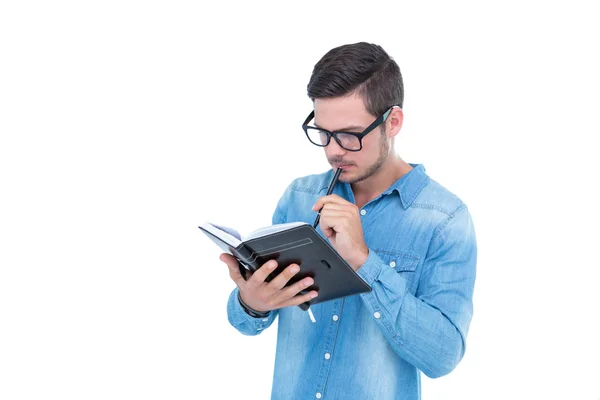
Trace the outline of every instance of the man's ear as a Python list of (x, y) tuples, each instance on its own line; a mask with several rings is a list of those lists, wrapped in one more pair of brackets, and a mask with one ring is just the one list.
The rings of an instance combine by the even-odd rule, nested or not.
[(399, 107), (394, 107), (390, 113), (386, 121), (386, 127), (387, 137), (391, 138), (397, 135), (402, 127), (403, 121), (403, 110)]

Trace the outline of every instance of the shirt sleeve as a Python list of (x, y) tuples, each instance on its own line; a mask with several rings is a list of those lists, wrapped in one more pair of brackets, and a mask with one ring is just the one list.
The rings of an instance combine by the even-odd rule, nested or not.
[(229, 323), (240, 332), (245, 335), (251, 336), (260, 334), (265, 329), (271, 325), (275, 319), (277, 314), (276, 310), (270, 312), (265, 318), (255, 318), (246, 313), (239, 302), (238, 297), (238, 290), (236, 287), (230, 294), (227, 305), (227, 311)]
[[(236, 287), (232, 292), (229, 297), (227, 305), (227, 310), (228, 320), (230, 324), (244, 335), (258, 335), (272, 324), (277, 316), (279, 310), (274, 310), (270, 311), (267, 317), (261, 318), (255, 318), (246, 313), (239, 302), (238, 297), (238, 288)], [(285, 191), (277, 203), (276, 208), (272, 216), (272, 224), (276, 224), (285, 223), (287, 219), (287, 209), (288, 201), (291, 191), (291, 184)]]
[(423, 264), (416, 295), (412, 295), (407, 289), (406, 279), (384, 263), (375, 252), (369, 249), (369, 256), (357, 273), (372, 287), (372, 292), (361, 294), (363, 301), (383, 333), (397, 354), (432, 378), (440, 377), (449, 373), (458, 365), (465, 352), (466, 338), (473, 311), (472, 301), (476, 271), (477, 250), (475, 233), (471, 217), (464, 204), (450, 215), (435, 231)]

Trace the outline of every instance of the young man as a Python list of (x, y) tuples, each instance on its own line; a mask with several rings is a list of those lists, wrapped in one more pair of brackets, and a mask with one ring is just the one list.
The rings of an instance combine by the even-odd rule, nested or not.
[[(321, 209), (320, 231), (347, 262), (372, 288), (371, 292), (312, 305), (316, 324), (297, 305), (318, 294), (314, 291), (301, 295), (300, 291), (313, 284), (310, 277), (286, 287), (286, 283), (298, 270), (298, 265), (291, 265), (269, 283), (264, 280), (276, 266), (275, 260), (268, 261), (246, 281), (240, 275), (237, 261), (226, 253), (219, 258), (228, 265), (230, 276), (237, 286), (228, 302), (229, 322), (244, 335), (257, 335), (278, 319), (278, 333), (272, 399), (420, 399), (420, 371), (433, 378), (449, 374), (464, 356), (467, 333), (472, 316), (472, 301), (476, 271), (476, 237), (470, 214), (461, 200), (427, 175), (423, 165), (407, 164), (394, 152), (394, 139), (403, 124), (403, 83), (399, 67), (379, 45), (357, 43), (331, 49), (315, 66), (308, 85), (308, 96), (314, 101), (314, 109), (303, 126), (309, 141), (323, 148), (332, 169), (322, 174), (298, 178), (291, 183), (279, 201), (273, 216), (273, 223), (297, 221), (313, 222), (317, 210)], [(334, 169), (344, 168), (333, 194), (324, 197)]]

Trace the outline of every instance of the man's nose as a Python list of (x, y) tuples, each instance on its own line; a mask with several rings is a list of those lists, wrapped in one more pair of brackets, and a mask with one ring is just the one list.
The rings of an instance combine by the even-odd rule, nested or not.
[(325, 147), (326, 154), (328, 158), (333, 158), (345, 155), (347, 151), (340, 146), (336, 140), (332, 137), (330, 140), (329, 144)]

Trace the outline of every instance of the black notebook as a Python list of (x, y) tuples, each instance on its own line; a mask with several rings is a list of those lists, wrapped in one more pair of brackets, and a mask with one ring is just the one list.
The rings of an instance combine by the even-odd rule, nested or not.
[(244, 238), (234, 229), (213, 224), (208, 222), (198, 227), (225, 252), (234, 256), (240, 262), (240, 272), (245, 276), (243, 268), (251, 273), (273, 258), (278, 261), (278, 267), (268, 276), (267, 281), (271, 280), (290, 264), (295, 263), (300, 266), (300, 271), (287, 283), (290, 285), (308, 276), (314, 278), (314, 284), (300, 293), (306, 293), (312, 290), (318, 290), (318, 297), (300, 305), (301, 309), (308, 310), (310, 305), (347, 296), (371, 291), (370, 287), (350, 266), (324, 238), (320, 236), (314, 228), (305, 222), (297, 222), (278, 224), (255, 230)]

